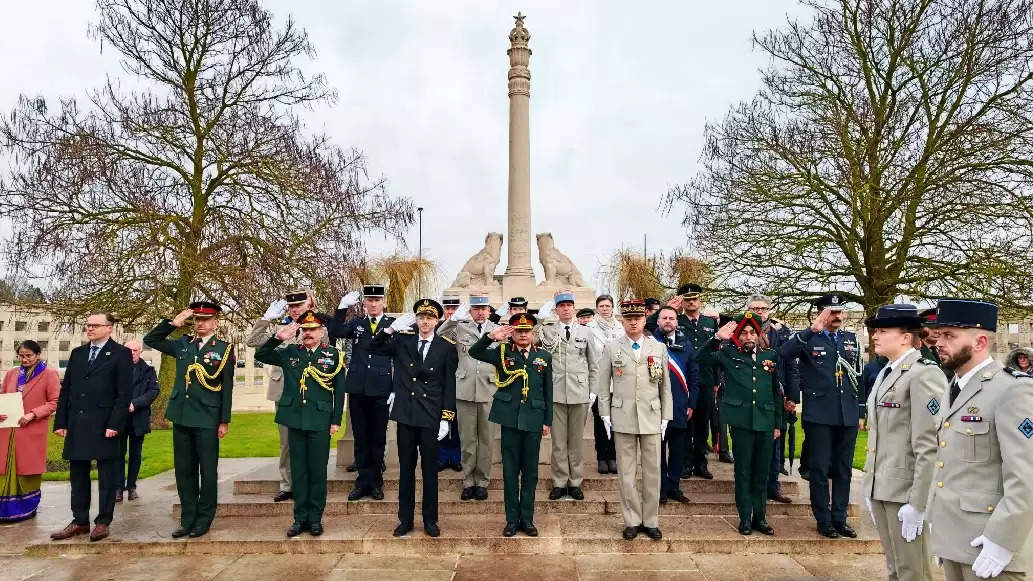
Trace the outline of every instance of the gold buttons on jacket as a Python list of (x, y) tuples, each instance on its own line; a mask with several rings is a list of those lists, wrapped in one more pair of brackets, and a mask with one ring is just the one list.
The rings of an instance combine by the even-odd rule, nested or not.
[(972, 434), (972, 430), (967, 428), (966, 433), (970, 435)]
[(940, 461), (942, 462), (938, 462), (938, 467), (942, 469), (944, 466), (944, 462)]
[(418, 380), (416, 378), (412, 378), (412, 381), (415, 382)]
[(992, 513), (995, 507), (992, 505), (991, 505), (987, 507), (987, 511)]
[(943, 488), (943, 483), (944, 482), (940, 481), (936, 483), (938, 488)]
[(947, 428), (951, 427), (950, 426), (950, 422), (949, 421), (945, 421), (944, 423), (944, 427)]
[(758, 391), (755, 389), (753, 389), (753, 393), (755, 393)]
[(940, 443), (940, 447), (943, 448), (945, 448), (947, 444), (946, 441), (941, 441)]
[(410, 395), (413, 396), (416, 394), (413, 392), (412, 391)]

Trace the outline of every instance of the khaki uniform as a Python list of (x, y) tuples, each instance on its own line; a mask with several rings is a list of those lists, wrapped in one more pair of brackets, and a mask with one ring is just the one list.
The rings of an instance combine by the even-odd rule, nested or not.
[[(554, 407), (551, 437), (552, 447), (551, 455), (553, 487), (581, 487), (583, 479), (582, 456), (584, 427), (588, 413), (591, 389), (598, 371), (599, 348), (592, 330), (572, 320), (568, 326), (557, 320), (541, 324), (536, 331), (537, 343), (552, 354), (552, 370)], [(567, 340), (567, 327), (571, 336)]]
[[(633, 343), (626, 335), (610, 342), (603, 349), (593, 390), (598, 396), (599, 415), (611, 417), (617, 456), (623, 518), (627, 527), (643, 526), (657, 529), (659, 512), (661, 420), (673, 420), (673, 407), (668, 369), (667, 347), (645, 334), (638, 342), (640, 349), (633, 349)], [(640, 495), (635, 482), (636, 468), (639, 452), (641, 452), (642, 490)], [(609, 389), (612, 380), (612, 395)]]
[(932, 578), (926, 531), (910, 543), (903, 539), (897, 513), (904, 504), (910, 504), (920, 512), (926, 512), (929, 489), (935, 472), (937, 416), (946, 385), (944, 374), (934, 361), (923, 358), (921, 351), (912, 350), (881, 381), (877, 381), (867, 401), (869, 429), (868, 446), (863, 492), (872, 502), (873, 516), (884, 548), (889, 580), (928, 580)]
[(471, 320), (463, 321), (449, 319), (438, 328), (437, 333), (442, 336), (454, 336), (458, 353), (459, 361), (456, 373), (456, 389), (457, 423), (459, 427), (462, 458), (464, 488), (475, 486), (488, 487), (492, 458), (492, 440), (493, 430), (489, 421), (492, 399), (496, 390), (493, 380), (495, 370), (492, 365), (476, 360), (470, 356), (469, 349), (480, 337), (498, 327), (495, 323), (485, 320), (479, 332), (477, 324)]
[[(282, 424), (277, 424), (279, 435), (279, 459), (280, 491), (291, 492), (292, 484), (288, 435), (288, 428)], [(246, 340), (247, 347), (259, 348), (274, 335), (277, 329), (273, 322), (263, 318), (256, 321)], [(268, 381), (266, 398), (275, 403), (279, 401), (283, 391), (284, 382), (283, 371), (279, 366), (271, 365), (266, 365)], [(299, 343), (296, 337), (283, 342), (284, 347)]]
[(974, 578), (971, 566), (982, 547), (971, 547), (970, 542), (980, 534), (1015, 554), (1000, 579), (1023, 579), (1030, 566), (1030, 532), (1033, 527), (1033, 379), (1006, 369), (995, 360), (983, 368), (963, 386), (953, 405), (949, 405), (949, 387), (944, 391), (938, 424), (939, 445), (927, 518), (933, 525), (931, 537), (932, 553), (943, 559), (947, 580)]

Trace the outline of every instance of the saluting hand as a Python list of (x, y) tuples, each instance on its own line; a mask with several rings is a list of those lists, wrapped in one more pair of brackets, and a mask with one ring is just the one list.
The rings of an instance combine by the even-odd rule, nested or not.
[(172, 319), (171, 324), (175, 327), (182, 327), (186, 322), (194, 313), (193, 309), (187, 308), (182, 311), (178, 314)]
[(684, 301), (683, 297), (679, 295), (672, 298), (667, 302), (667, 306), (669, 306), (679, 311), (680, 312)]
[(811, 328), (812, 332), (817, 333), (823, 332), (827, 327), (832, 312), (830, 308), (826, 307), (819, 314), (811, 324)]
[(726, 341), (731, 339), (735, 330), (737, 323), (733, 322), (729, 322), (719, 328), (715, 335), (719, 340)]
[(294, 338), (301, 326), (296, 322), (292, 322), (282, 326), (274, 336), (281, 341), (285, 341)]
[(514, 330), (513, 326), (508, 325), (498, 327), (489, 333), (489, 337), (496, 342), (501, 342), (505, 340), (513, 334)]

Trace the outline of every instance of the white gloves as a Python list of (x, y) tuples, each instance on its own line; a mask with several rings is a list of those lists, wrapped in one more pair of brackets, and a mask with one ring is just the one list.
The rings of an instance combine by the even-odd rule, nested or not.
[(604, 426), (607, 437), (607, 439), (612, 439), (611, 432), (612, 428), (612, 424), (610, 416), (600, 416)]
[(984, 578), (998, 577), (1013, 558), (1014, 554), (1005, 548), (995, 543), (982, 534), (971, 541), (970, 546), (975, 547), (982, 546), (983, 548), (972, 565), (972, 568), (977, 577)]
[[(872, 502), (870, 497), (865, 496), (864, 498), (867, 509), (874, 523), (875, 517)], [(898, 517), (899, 519), (899, 512)]]
[(916, 509), (915, 507), (909, 504), (904, 504), (898, 512), (898, 521), (902, 522), (901, 534), (906, 542), (912, 542), (923, 532), (924, 514)]
[(590, 393), (589, 397), (590, 399), (589, 403), (589, 407), (593, 406), (595, 404), (598, 397), (596, 393)]
[(395, 399), (395, 393), (393, 392), (389, 394), (387, 399), (387, 403), (389, 407), (389, 414), (390, 414), (393, 408), (393, 404)]
[(263, 316), (263, 319), (271, 321), (280, 319), (286, 311), (287, 303), (285, 300), (279, 299), (272, 302)]
[(662, 418), (660, 428), (662, 441), (665, 437), (666, 430), (668, 426), (669, 422), (668, 420)]
[(712, 307), (707, 307), (703, 309), (702, 314), (709, 317), (717, 319), (721, 316), (718, 310)]
[(406, 313), (397, 318), (389, 327), (395, 332), (406, 330), (410, 328), (416, 321), (416, 316), (411, 313)]
[(359, 291), (352, 291), (343, 296), (339, 304), (339, 309), (345, 309), (353, 306), (358, 303), (361, 295)]
[(443, 440), (449, 433), (449, 428), (447, 420), (441, 420), (439, 423), (439, 429), (437, 439), (439, 441)]
[(536, 317), (540, 320), (545, 320), (553, 316), (555, 305), (555, 301), (551, 299), (543, 303)]
[(457, 321), (466, 321), (470, 320), (470, 305), (463, 301), (453, 314), (451, 318)]
[(508, 302), (502, 304), (496, 311), (495, 314), (501, 318), (508, 317), (510, 308)]

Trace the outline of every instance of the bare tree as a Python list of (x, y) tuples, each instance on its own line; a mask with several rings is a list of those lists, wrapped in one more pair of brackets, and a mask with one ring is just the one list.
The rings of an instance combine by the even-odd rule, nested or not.
[(298, 60), (315, 56), (307, 34), (289, 17), (279, 27), (257, 0), (97, 0), (98, 19), (89, 32), (103, 47), (118, 51), (126, 78), (111, 79), (83, 99), (67, 98), (56, 102), (22, 95), (15, 110), (0, 125), (0, 141), (14, 163), (0, 187), (0, 208), (14, 223), (7, 250), (20, 274), (46, 280), (54, 287), (53, 308), (72, 316), (96, 309), (114, 311), (126, 322), (150, 323), (183, 307), (193, 298), (209, 297), (228, 306), (232, 316), (258, 312), (268, 299), (294, 286), (311, 285), (324, 292), (339, 291), (364, 254), (363, 236), (376, 232), (399, 238), (414, 218), (410, 200), (389, 194), (382, 178), (370, 178), (360, 151), (336, 146), (324, 135), (306, 135), (297, 110), (335, 101), (322, 75), (308, 76), (298, 68)]
[(728, 293), (762, 288), (794, 301), (828, 288), (840, 288), (870, 311), (900, 295), (921, 298), (960, 296), (993, 298), (1007, 307), (1028, 310), (1033, 304), (1033, 262), (1029, 258), (1033, 225), (1030, 185), (1033, 158), (1033, 3), (1027, 0), (806, 0), (814, 16), (810, 22), (789, 21), (783, 28), (754, 36), (755, 45), (772, 59), (762, 74), (763, 88), (749, 101), (733, 107), (721, 123), (707, 124), (701, 171), (690, 183), (670, 189), (666, 202), (683, 208), (690, 241), (714, 270), (714, 286)]

